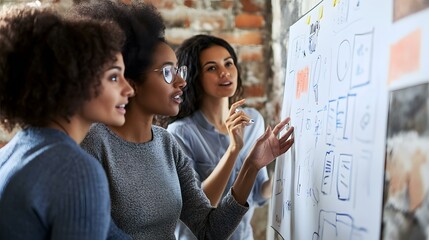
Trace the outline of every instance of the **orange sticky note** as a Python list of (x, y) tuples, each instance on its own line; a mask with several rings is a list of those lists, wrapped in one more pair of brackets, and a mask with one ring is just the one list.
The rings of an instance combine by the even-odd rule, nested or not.
[(298, 71), (297, 75), (296, 84), (296, 99), (300, 99), (301, 95), (302, 94), (308, 92), (309, 76), (309, 68), (308, 66), (303, 69)]
[(389, 74), (388, 77), (388, 84), (400, 78), (404, 75), (418, 70), (420, 69), (420, 63), (421, 41), (422, 36), (420, 28), (418, 29), (403, 38), (390, 46)]

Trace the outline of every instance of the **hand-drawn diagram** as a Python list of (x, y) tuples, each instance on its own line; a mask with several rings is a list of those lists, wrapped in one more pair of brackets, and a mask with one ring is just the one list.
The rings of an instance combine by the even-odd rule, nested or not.
[(371, 79), (371, 73), (373, 46), (373, 37), (374, 33), (372, 30), (371, 32), (360, 34), (356, 34), (354, 38), (353, 56), (352, 65), (352, 73), (351, 88), (360, 87), (369, 83)]
[(318, 35), (320, 28), (320, 26), (319, 21), (315, 21), (317, 22), (311, 24), (310, 30), (309, 43), (309, 52), (312, 53), (316, 51), (317, 44), (318, 40)]
[(352, 51), (350, 42), (346, 39), (341, 42), (341, 43), (338, 50), (337, 58), (337, 77), (339, 81), (343, 81), (346, 77), (347, 75), (350, 71), (351, 67)]
[(322, 178), (321, 191), (324, 195), (328, 195), (331, 194), (332, 184), (334, 176), (334, 166), (335, 156), (333, 152), (334, 151), (330, 151), (326, 153), (324, 165)]
[(352, 183), (353, 165), (353, 158), (351, 155), (345, 154), (340, 154), (339, 162), (339, 166), (337, 180), (337, 191), (338, 199), (343, 201), (347, 201), (350, 200), (351, 196)]
[(320, 210), (319, 216), (318, 231), (313, 233), (313, 237), (312, 240), (363, 240), (367, 239), (367, 231), (365, 228), (356, 226), (353, 217), (348, 214), (330, 211)]
[[(380, 227), (376, 225), (377, 217), (368, 218), (372, 212), (380, 211), (380, 204), (364, 208), (364, 204), (368, 205), (368, 201), (381, 202), (382, 196), (381, 191), (370, 191), (371, 188), (379, 188), (383, 185), (379, 178), (377, 183), (374, 177), (382, 168), (382, 162), (375, 166), (373, 161), (374, 149), (379, 142), (375, 140), (377, 112), (377, 93), (373, 73), (374, 57), (377, 51), (374, 40), (377, 35), (377, 27), (366, 22), (361, 22), (369, 7), (366, 0), (341, 0), (328, 3), (324, 1), (310, 13), (318, 16), (305, 19), (319, 19), (311, 24), (303, 19), (291, 28), (291, 39), (288, 56), (288, 74), (286, 82), (289, 86), (285, 91), (284, 107), (290, 115), (295, 129), (295, 150), (291, 157), (294, 164), (289, 177), (276, 178), (275, 197), (276, 209), (273, 218), (273, 226), (285, 239), (375, 239), (379, 237)], [(320, 18), (320, 13), (323, 6), (324, 17)]]

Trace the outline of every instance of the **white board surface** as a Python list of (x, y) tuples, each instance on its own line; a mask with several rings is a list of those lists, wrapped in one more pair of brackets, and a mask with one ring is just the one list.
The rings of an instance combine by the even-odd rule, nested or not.
[[(429, 71), (429, 29), (426, 25), (429, 20), (428, 6), (422, 6), (417, 10), (409, 10), (408, 14), (401, 12), (404, 7), (401, 0), (392, 1), (384, 0), (377, 1), (367, 0), (331, 0), (322, 1), (290, 28), (287, 62), (287, 70), (282, 111), (282, 119), (290, 115), (295, 131), (295, 142), (293, 149), (277, 160), (275, 174), (272, 203), (271, 224), (274, 230), (285, 239), (304, 239), (319, 240), (347, 239), (362, 240), (382, 238), (383, 188), (385, 180), (386, 132), (388, 120), (389, 102), (389, 92), (428, 81)], [(406, 61), (402, 57), (411, 50), (411, 59)]]

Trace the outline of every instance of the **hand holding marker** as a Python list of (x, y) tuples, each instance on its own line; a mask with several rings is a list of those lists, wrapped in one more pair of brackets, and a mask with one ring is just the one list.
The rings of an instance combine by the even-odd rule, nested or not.
[[(252, 124), (255, 123), (254, 119), (250, 119), (248, 122), (248, 124)], [(239, 112), (240, 111), (242, 110), (238, 108), (236, 110), (235, 108), (235, 113)]]

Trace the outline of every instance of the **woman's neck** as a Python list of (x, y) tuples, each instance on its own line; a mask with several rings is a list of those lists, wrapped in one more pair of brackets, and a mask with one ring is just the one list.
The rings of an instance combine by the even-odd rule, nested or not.
[(51, 120), (47, 127), (56, 129), (63, 132), (69, 136), (71, 138), (78, 144), (80, 144), (88, 132), (91, 125), (91, 123), (85, 121), (76, 116), (72, 116), (67, 121), (65, 118), (61, 117), (57, 117)]
[(152, 140), (152, 133), (151, 129), (152, 127), (152, 123), (154, 116), (153, 114), (146, 114), (140, 111), (135, 110), (130, 106), (126, 113), (125, 118), (125, 124), (119, 127), (109, 126), (112, 131), (125, 140), (129, 142), (138, 143), (143, 143), (148, 142)]
[(217, 100), (209, 99), (204, 99), (199, 110), (203, 113), (206, 118), (219, 132), (223, 133), (227, 133), (225, 122), (229, 115), (229, 102), (228, 98), (222, 98), (220, 99), (215, 99)]

